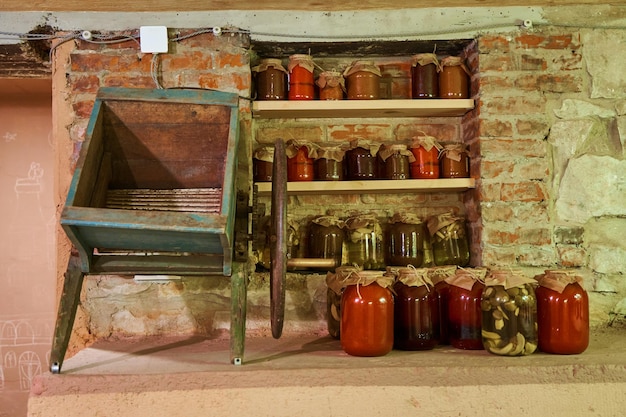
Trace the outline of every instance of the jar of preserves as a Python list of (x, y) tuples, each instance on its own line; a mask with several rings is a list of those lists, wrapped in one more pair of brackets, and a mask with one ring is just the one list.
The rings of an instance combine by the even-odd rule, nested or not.
[(344, 77), (339, 71), (325, 71), (320, 73), (316, 83), (319, 88), (319, 100), (342, 100), (346, 91)]
[(289, 82), (289, 89), (288, 94), (289, 100), (313, 100), (315, 92), (314, 79), (313, 70), (314, 72), (314, 64), (311, 55), (301, 54), (290, 55), (288, 64)]
[(256, 149), (253, 154), (253, 180), (256, 182), (272, 182), (273, 169), (274, 146), (263, 146)]
[(573, 270), (546, 270), (544, 274), (537, 276), (538, 285), (536, 289), (539, 337), (539, 347), (542, 352), (557, 354), (578, 354), (583, 352), (587, 349), (589, 342), (589, 306), (588, 295), (583, 286), (583, 279)]
[(367, 214), (363, 214), (350, 217), (345, 221), (347, 238), (346, 244), (347, 256), (347, 264), (354, 265), (366, 270), (383, 270), (385, 267), (383, 245), (383, 233), (381, 225), (375, 215)]
[(394, 300), (394, 348), (402, 350), (431, 350), (439, 343), (439, 303), (437, 295), (430, 280), (427, 275), (427, 270), (423, 268), (405, 267), (397, 268), (388, 266), (388, 273), (395, 273), (396, 281), (393, 287), (395, 295)]
[(440, 324), (439, 333), (439, 344), (445, 345), (449, 344), (448, 328), (449, 328), (448, 306), (449, 292), (450, 285), (446, 281), (447, 278), (455, 275), (457, 267), (453, 265), (451, 266), (429, 267), (427, 270), (427, 275), (433, 284), (438, 298), (439, 306), (439, 320)]
[(412, 74), (412, 98), (417, 99), (430, 99), (439, 97), (439, 74), (441, 70), (441, 67), (435, 53), (423, 53), (422, 54), (418, 54), (413, 57)]
[(537, 324), (537, 302), (534, 289), (535, 280), (523, 276), (520, 271), (511, 270), (493, 270), (487, 275), (481, 301), (482, 319), (482, 337), (484, 349), (491, 353), (504, 356), (519, 356), (532, 354), (537, 348), (538, 341)]
[(410, 179), (410, 163), (414, 162), (415, 159), (412, 152), (408, 150), (407, 145), (403, 144), (392, 144), (381, 148), (379, 152), (380, 157), (384, 166), (385, 178), (395, 180)]
[(423, 134), (414, 138), (410, 147), (410, 149), (414, 157), (414, 161), (410, 163), (410, 172), (411, 178), (418, 179), (436, 179), (440, 177), (439, 154), (443, 148), (435, 138), (425, 134)]
[(352, 266), (341, 266), (336, 268), (334, 272), (328, 272), (326, 277), (327, 291), (327, 326), (329, 335), (336, 339), (340, 339), (341, 313), (341, 298), (346, 285), (345, 282), (350, 279), (351, 275), (360, 271), (359, 268)]
[(347, 166), (346, 175), (349, 180), (369, 180), (378, 178), (379, 166), (377, 154), (380, 147), (380, 144), (370, 143), (363, 141), (354, 141), (350, 143), (350, 148), (346, 151), (345, 158)]
[(288, 181), (314, 181), (314, 160), (310, 155), (313, 148), (313, 144), (301, 142), (294, 140), (289, 140), (286, 144), (285, 152), (287, 157), (287, 177)]
[(347, 85), (347, 98), (352, 100), (375, 99), (380, 99), (380, 87), (381, 73), (379, 67), (370, 61), (357, 61), (345, 69), (343, 74)]
[(345, 150), (342, 146), (334, 145), (322, 145), (316, 149), (314, 160), (314, 176), (315, 180), (330, 181), (337, 181), (344, 180), (344, 166)]
[(343, 248), (345, 238), (344, 225), (342, 220), (335, 216), (325, 215), (312, 219), (309, 226), (308, 255), (311, 258), (335, 259), (335, 267), (340, 266), (342, 262)]
[(441, 71), (439, 74), (439, 97), (445, 99), (464, 99), (469, 97), (470, 74), (461, 57), (451, 56), (441, 59)]
[(427, 224), (431, 239), (434, 261), (435, 265), (449, 265), (468, 266), (470, 257), (469, 248), (469, 241), (464, 218), (456, 216), (450, 212), (428, 218)]
[(287, 74), (287, 70), (283, 67), (280, 59), (269, 58), (261, 60), (259, 65), (252, 68), (252, 72), (255, 76), (254, 79), (256, 87), (256, 100), (285, 100), (287, 97), (287, 89), (286, 84)]
[(380, 88), (380, 99), (411, 99), (411, 68), (409, 63), (405, 62), (391, 62), (389, 63), (380, 63), (379, 68), (381, 73)]
[(410, 265), (414, 267), (422, 267), (424, 259), (424, 237), (427, 233), (425, 226), (420, 217), (412, 213), (395, 213), (389, 221), (387, 235), (388, 259), (387, 264), (393, 266), (400, 266), (407, 267)]
[(481, 310), (481, 299), (484, 288), (484, 273), (487, 272), (482, 270), (476, 271), (469, 268), (457, 269), (454, 276), (447, 278), (446, 281), (449, 285), (448, 312), (449, 325), (448, 330), (449, 339), (452, 346), (459, 349), (474, 350), (479, 350), (483, 349), (481, 330), (481, 323), (482, 319)]
[(344, 280), (345, 288), (342, 295), (340, 337), (341, 347), (347, 354), (355, 356), (384, 356), (392, 350), (394, 338), (394, 299), (390, 288), (393, 284), (394, 278), (385, 275), (384, 271), (362, 271), (353, 274), (348, 278)]
[(442, 178), (465, 178), (469, 177), (469, 160), (466, 147), (464, 144), (456, 143), (444, 145), (443, 149), (440, 156), (440, 174)]

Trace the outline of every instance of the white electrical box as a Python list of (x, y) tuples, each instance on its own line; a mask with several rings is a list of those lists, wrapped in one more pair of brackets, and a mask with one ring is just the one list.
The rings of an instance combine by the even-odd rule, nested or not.
[(167, 27), (163, 26), (140, 26), (140, 37), (141, 53), (168, 53), (168, 40)]

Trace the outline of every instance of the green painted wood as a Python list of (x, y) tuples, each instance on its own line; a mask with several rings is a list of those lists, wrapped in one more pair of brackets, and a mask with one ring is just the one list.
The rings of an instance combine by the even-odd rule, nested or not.
[(151, 255), (149, 256), (137, 255), (112, 256), (108, 255), (101, 256), (97, 255), (93, 256), (93, 261), (90, 269), (92, 274), (144, 275), (192, 275), (196, 276), (201, 275), (223, 275), (221, 254), (213, 255), (190, 255), (186, 256), (166, 255)]
[(244, 355), (245, 345), (245, 332), (247, 309), (247, 291), (248, 273), (246, 264), (237, 264), (231, 278), (231, 316), (230, 339), (230, 357), (231, 363), (238, 365), (242, 364)]

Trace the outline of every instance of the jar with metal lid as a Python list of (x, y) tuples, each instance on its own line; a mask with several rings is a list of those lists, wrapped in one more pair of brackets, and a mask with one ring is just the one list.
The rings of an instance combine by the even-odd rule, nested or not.
[(392, 350), (394, 338), (394, 300), (391, 288), (394, 282), (394, 278), (385, 275), (384, 271), (359, 271), (344, 280), (345, 288), (342, 295), (341, 308), (341, 321), (340, 340), (342, 349), (349, 355), (358, 356), (384, 356)]
[(368, 61), (357, 61), (345, 69), (343, 74), (347, 85), (347, 98), (355, 100), (372, 99), (380, 99), (380, 85), (381, 73), (379, 68), (374, 62)]
[(439, 74), (439, 97), (445, 99), (464, 99), (469, 97), (470, 74), (461, 57), (451, 56), (441, 59), (441, 71)]
[(379, 164), (377, 154), (381, 144), (366, 142), (368, 141), (354, 141), (350, 143), (350, 148), (346, 151), (345, 158), (347, 166), (346, 173), (348, 180), (369, 180), (379, 178)]
[(459, 143), (445, 144), (440, 156), (440, 176), (443, 178), (465, 178), (469, 177), (469, 160), (466, 145)]
[(309, 227), (308, 248), (308, 256), (312, 258), (335, 259), (335, 268), (342, 264), (343, 247), (345, 238), (344, 222), (336, 216), (326, 215), (317, 217), (311, 220)]
[(403, 144), (393, 144), (381, 147), (379, 154), (384, 166), (385, 174), (385, 178), (394, 180), (409, 179), (410, 177), (410, 163), (414, 162), (415, 159), (412, 152), (408, 150), (407, 145)]
[(352, 266), (341, 266), (336, 268), (334, 272), (328, 272), (326, 276), (327, 294), (327, 326), (329, 335), (336, 339), (340, 339), (341, 313), (341, 298), (346, 285), (345, 282), (352, 274), (360, 271), (359, 268)]
[(583, 278), (574, 270), (547, 270), (542, 274), (537, 276), (538, 285), (536, 289), (539, 337), (539, 348), (542, 352), (557, 354), (580, 354), (587, 349), (589, 342), (589, 302), (588, 295), (583, 286)]
[(468, 266), (470, 257), (469, 248), (469, 241), (464, 218), (456, 216), (452, 212), (448, 212), (436, 216), (430, 217), (427, 221), (428, 230), (431, 236), (431, 242), (433, 250), (434, 260), (435, 265), (449, 265)]
[(337, 181), (344, 180), (344, 166), (345, 150), (343, 146), (333, 145), (321, 145), (316, 149), (314, 157), (314, 176), (315, 180), (330, 181)]
[(423, 53), (413, 56), (412, 75), (412, 98), (417, 99), (430, 99), (439, 97), (439, 74), (441, 70), (441, 67), (435, 53)]
[(439, 344), (449, 345), (449, 340), (448, 332), (449, 324), (448, 308), (449, 290), (450, 287), (446, 280), (448, 278), (455, 275), (457, 266), (449, 266), (429, 267), (427, 271), (427, 275), (432, 282), (439, 301), (439, 320), (440, 324), (439, 335)]
[(437, 295), (430, 280), (427, 275), (427, 270), (423, 268), (405, 267), (398, 268), (394, 267), (387, 267), (388, 272), (396, 275), (396, 281), (393, 287), (395, 295), (394, 300), (394, 348), (402, 350), (431, 350), (439, 343), (439, 303)]
[(289, 57), (288, 69), (289, 75), (289, 89), (288, 94), (289, 100), (313, 100), (315, 93), (314, 77), (313, 73), (314, 69), (314, 65), (312, 57), (306, 54), (294, 54)]
[(508, 270), (492, 270), (487, 275), (481, 300), (482, 320), (482, 329), (481, 333), (484, 348), (491, 353), (504, 356), (519, 356), (532, 354), (537, 348), (538, 341), (537, 322), (537, 302), (534, 289), (535, 279), (524, 277), (520, 271), (510, 269)]
[(319, 74), (316, 84), (319, 88), (319, 100), (342, 100), (346, 91), (345, 84), (345, 80), (342, 74), (337, 71), (324, 71)]
[(253, 180), (256, 182), (272, 182), (273, 168), (274, 148), (273, 144), (268, 146), (263, 146), (256, 149), (253, 154)]
[(314, 146), (313, 144), (294, 140), (289, 140), (286, 144), (285, 152), (287, 157), (287, 177), (288, 181), (314, 181), (314, 160), (310, 155)]
[(437, 179), (440, 175), (439, 156), (440, 152), (443, 148), (436, 139), (435, 137), (422, 133), (422, 134), (414, 138), (411, 144), (410, 149), (414, 157), (414, 161), (410, 163), (410, 170), (411, 178), (418, 179)]
[(287, 70), (283, 67), (280, 59), (269, 58), (261, 60), (259, 65), (252, 68), (252, 72), (255, 76), (254, 79), (256, 87), (256, 100), (285, 100), (287, 97), (287, 89), (286, 84), (287, 74)]
[(483, 349), (481, 330), (482, 328), (481, 299), (484, 288), (484, 278), (487, 270), (477, 270), (469, 268), (457, 269), (454, 276), (448, 277), (445, 281), (449, 284), (448, 313), (449, 324), (448, 331), (450, 343), (453, 347), (460, 349), (473, 350), (479, 350)]
[(383, 233), (381, 225), (375, 215), (367, 214), (362, 214), (350, 217), (345, 221), (347, 238), (346, 245), (348, 264), (358, 266), (363, 269), (370, 270), (385, 269), (383, 242)]
[(425, 225), (420, 217), (412, 213), (396, 213), (390, 219), (388, 223), (388, 230), (386, 236), (388, 251), (389, 254), (387, 264), (393, 266), (401, 266), (406, 267), (410, 265), (414, 267), (422, 267), (424, 258), (424, 237), (427, 233)]

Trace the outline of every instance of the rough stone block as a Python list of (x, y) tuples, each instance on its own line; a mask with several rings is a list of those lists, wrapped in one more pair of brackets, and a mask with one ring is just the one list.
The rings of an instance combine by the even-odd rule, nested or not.
[(626, 98), (626, 73), (623, 69), (626, 65), (626, 55), (621, 53), (617, 53), (616, 46), (624, 43), (624, 36), (622, 31), (614, 30), (594, 30), (592, 31), (586, 31), (583, 35), (583, 53), (587, 70), (591, 77), (591, 98), (600, 98), (621, 99)]
[(553, 237), (556, 244), (560, 244), (577, 245), (583, 243), (584, 228), (579, 226), (555, 226), (553, 232)]

